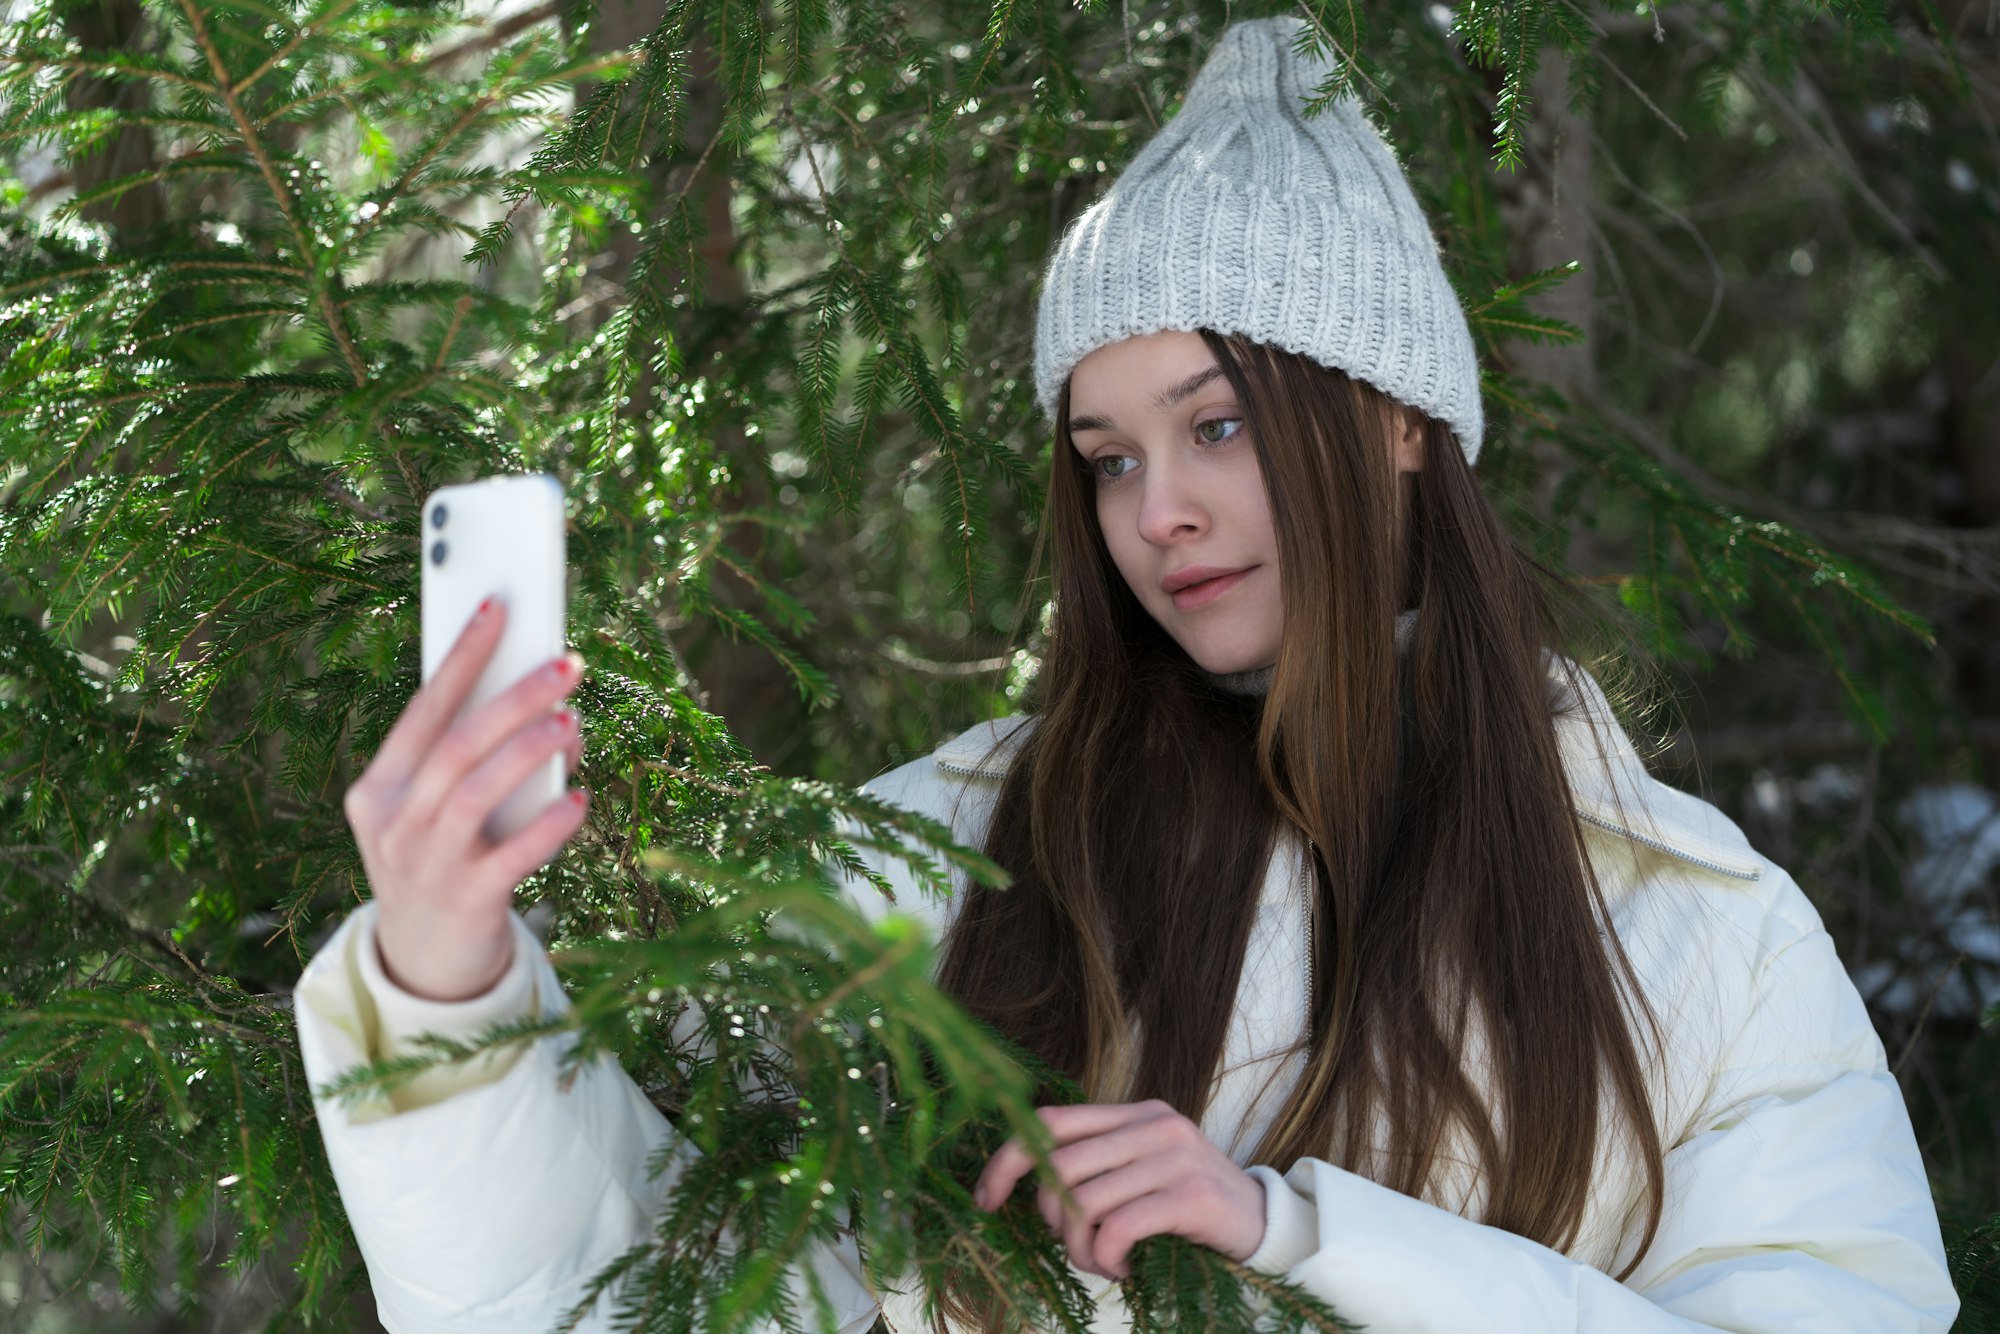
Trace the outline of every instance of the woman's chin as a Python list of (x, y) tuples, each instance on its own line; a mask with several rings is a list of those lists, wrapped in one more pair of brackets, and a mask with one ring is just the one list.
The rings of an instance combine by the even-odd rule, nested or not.
[(1275, 633), (1261, 623), (1232, 631), (1233, 627), (1217, 624), (1200, 626), (1170, 625), (1155, 616), (1191, 661), (1205, 672), (1216, 675), (1225, 675), (1267, 667), (1275, 663), (1279, 649)]
[(1220, 650), (1203, 652), (1190, 648), (1187, 655), (1203, 670), (1211, 675), (1229, 675), (1270, 666), (1275, 662), (1276, 653), (1260, 654), (1237, 651)]

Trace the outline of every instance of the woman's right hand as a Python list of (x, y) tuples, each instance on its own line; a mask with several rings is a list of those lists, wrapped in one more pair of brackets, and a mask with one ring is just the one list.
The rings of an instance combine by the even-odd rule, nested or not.
[(513, 890), (527, 875), (547, 863), (582, 825), (588, 790), (571, 789), (511, 837), (496, 844), (482, 829), (490, 813), (556, 749), (566, 751), (566, 776), (581, 759), (580, 733), (572, 710), (550, 711), (581, 681), (582, 659), (572, 652), (538, 669), (456, 722), (452, 721), (498, 645), (507, 613), (496, 598), (474, 615), (431, 679), (415, 693), (368, 766), (345, 794), (343, 806), (375, 894), (377, 947), (390, 981), (417, 996), (438, 1001), (464, 1000), (489, 990), (508, 971), (514, 947), (509, 918)]

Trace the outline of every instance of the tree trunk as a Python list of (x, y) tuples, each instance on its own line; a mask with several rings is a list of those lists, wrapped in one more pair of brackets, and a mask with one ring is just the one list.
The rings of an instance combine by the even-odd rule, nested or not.
[[(706, 235), (699, 245), (702, 305), (689, 304), (677, 332), (690, 374), (699, 374), (708, 356), (727, 357), (727, 335), (703, 346), (691, 336), (702, 327), (733, 328), (733, 320), (709, 321), (704, 313), (710, 306), (741, 307), (747, 289), (732, 259), (737, 240), (731, 213), (733, 186), (727, 159), (712, 152), (691, 184), (686, 180), (715, 134), (723, 113), (724, 93), (715, 76), (721, 61), (705, 28), (690, 34), (687, 97), (681, 135), (683, 155), (647, 164), (650, 205), (658, 216), (684, 186), (704, 220)], [(697, 702), (721, 716), (762, 762), (780, 770), (805, 755), (807, 709), (786, 667), (755, 643), (735, 641), (708, 623), (688, 631), (679, 648), (696, 683)], [(738, 489), (721, 507), (726, 515), (769, 506), (772, 482), (763, 452), (735, 418), (723, 417), (714, 423), (716, 449), (728, 462)], [(594, 51), (622, 50), (651, 32), (661, 18), (658, 4), (608, 0), (598, 12), (591, 36)], [(783, 573), (772, 566), (763, 525), (745, 524), (730, 528), (730, 541), (761, 578), (782, 583)], [(613, 259), (600, 272), (605, 280), (623, 286), (643, 238), (622, 231), (609, 241)], [(714, 585), (717, 602), (761, 616), (759, 596), (733, 573), (722, 571)], [(646, 413), (657, 378), (649, 365), (639, 367), (628, 412)], [(686, 275), (669, 271), (655, 279), (668, 290), (684, 285)]]
[[(1567, 106), (1569, 59), (1557, 47), (1546, 48), (1530, 85), (1531, 107), (1522, 145), (1523, 165), (1513, 172), (1499, 172), (1498, 191), (1508, 234), (1515, 239), (1512, 276), (1518, 277), (1575, 260), (1582, 269), (1552, 289), (1527, 298), (1536, 313), (1563, 320), (1584, 331), (1582, 342), (1557, 345), (1514, 340), (1504, 348), (1505, 369), (1529, 381), (1551, 385), (1575, 406), (1595, 395), (1595, 258), (1591, 253), (1592, 152), (1588, 124)], [(1534, 474), (1531, 493), (1535, 511), (1553, 522), (1553, 499), (1567, 463), (1560, 449), (1544, 441), (1533, 444)], [(1587, 527), (1570, 520), (1565, 548), (1572, 569), (1592, 573), (1598, 555)]]
[[(102, 150), (75, 163), (72, 176), (75, 191), (80, 195), (115, 179), (154, 167), (157, 161), (151, 131), (143, 124), (124, 123), (124, 115), (147, 110), (152, 85), (144, 79), (121, 80), (85, 74), (71, 82), (67, 104), (71, 110), (110, 108), (119, 113), (121, 122)], [(125, 50), (139, 46), (145, 18), (138, 0), (98, 0), (95, 4), (68, 11), (63, 18), (68, 33), (86, 49)], [(167, 200), (161, 183), (153, 180), (80, 210), (82, 218), (110, 225), (120, 246), (132, 245), (166, 218)]]

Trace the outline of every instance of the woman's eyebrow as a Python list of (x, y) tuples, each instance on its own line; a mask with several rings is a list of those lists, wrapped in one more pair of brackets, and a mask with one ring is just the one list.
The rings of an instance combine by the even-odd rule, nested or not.
[[(1169, 386), (1155, 394), (1151, 400), (1157, 412), (1166, 412), (1223, 373), (1219, 364), (1213, 364), (1178, 383)], [(1072, 433), (1096, 429), (1114, 429), (1114, 425), (1107, 415), (1085, 415), (1070, 418), (1069, 429)]]

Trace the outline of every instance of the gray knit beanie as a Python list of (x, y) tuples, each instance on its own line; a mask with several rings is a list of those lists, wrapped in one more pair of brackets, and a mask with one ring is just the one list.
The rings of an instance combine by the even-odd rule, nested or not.
[(1307, 120), (1300, 111), (1332, 67), (1326, 57), (1302, 58), (1291, 49), (1306, 20), (1286, 15), (1229, 25), (1197, 75), (1181, 109), (1135, 157), (1101, 197), (1069, 225), (1050, 259), (1040, 293), (1034, 366), (1038, 401), (1052, 421), (1060, 389), (1077, 362), (1097, 347), (1161, 330), (1205, 327), (1285, 349), (1355, 376), (1450, 425), (1470, 463), (1480, 452), (1484, 424), (1475, 351), (1464, 314), (1440, 263), (1435, 238), (1392, 152), (1349, 95)]

